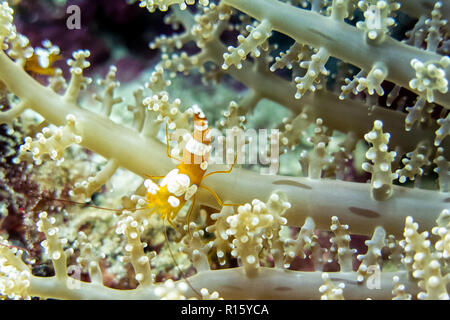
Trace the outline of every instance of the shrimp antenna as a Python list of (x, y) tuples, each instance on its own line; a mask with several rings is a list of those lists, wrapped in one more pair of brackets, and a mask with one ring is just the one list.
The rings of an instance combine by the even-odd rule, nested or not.
[(195, 204), (196, 198), (196, 193), (195, 193), (192, 199), (192, 202), (188, 212), (186, 220), (188, 231), (189, 234), (192, 239), (192, 234), (190, 228), (190, 221)]
[(64, 202), (72, 204), (83, 205), (89, 207), (95, 208), (101, 210), (116, 212), (121, 212), (124, 210), (136, 211), (137, 210), (142, 210), (149, 209), (145, 207), (143, 208), (133, 208), (129, 209), (125, 208), (121, 209), (115, 209), (102, 207), (94, 205), (89, 205), (85, 203), (66, 199), (54, 198), (42, 196), (40, 196), (39, 199)]
[(23, 247), (12, 245), (8, 244), (0, 243), (0, 247), (1, 246), (11, 249), (15, 248), (16, 249), (21, 250), (25, 252), (30, 256), (31, 256), (30, 251), (27, 249)]
[(167, 234), (167, 230), (165, 222), (165, 219), (163, 219), (164, 232), (165, 240), (166, 240), (170, 255), (176, 267), (182, 276), (184, 280), (193, 291), (196, 294), (201, 298), (202, 296), (192, 285), (188, 280), (184, 273), (181, 269), (176, 261), (172, 251), (171, 248), (168, 238)]

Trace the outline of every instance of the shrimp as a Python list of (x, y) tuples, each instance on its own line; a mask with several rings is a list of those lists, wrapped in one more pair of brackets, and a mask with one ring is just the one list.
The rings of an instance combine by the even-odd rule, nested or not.
[[(213, 174), (220, 173), (228, 173), (232, 171), (234, 163), (231, 166), (229, 170), (212, 172), (205, 175), (208, 165), (208, 159), (210, 154), (211, 148), (210, 144), (212, 140), (211, 133), (207, 120), (202, 110), (197, 105), (193, 105), (194, 131), (192, 137), (188, 140), (183, 153), (183, 158), (178, 166), (163, 177), (152, 177), (162, 179), (158, 185), (150, 179), (145, 180), (144, 184), (147, 189), (146, 199), (147, 203), (147, 207), (152, 209), (151, 213), (158, 212), (162, 219), (167, 221), (174, 227), (173, 220), (186, 202), (192, 199), (191, 209), (188, 214), (187, 221), (188, 229), (189, 227), (189, 220), (195, 200), (195, 195), (200, 187), (211, 193), (221, 206), (238, 206), (241, 204), (224, 204), (213, 190), (208, 187), (201, 185), (204, 178)], [(167, 153), (168, 157), (173, 158), (169, 152), (168, 129), (166, 124)]]
[[(201, 295), (189, 282), (177, 263), (170, 246), (164, 221), (166, 220), (176, 229), (172, 221), (188, 201), (192, 198), (192, 203), (186, 221), (188, 234), (191, 234), (190, 229), (190, 217), (194, 204), (196, 194), (199, 188), (203, 188), (211, 193), (221, 206), (238, 206), (242, 204), (224, 204), (213, 190), (201, 184), (204, 178), (213, 174), (220, 173), (227, 173), (231, 172), (234, 166), (236, 159), (228, 170), (211, 172), (205, 175), (208, 165), (208, 159), (210, 154), (211, 148), (210, 144), (212, 140), (211, 133), (206, 117), (201, 109), (197, 105), (193, 105), (194, 130), (193, 134), (189, 139), (184, 149), (183, 157), (177, 167), (169, 172), (165, 177), (150, 177), (162, 179), (158, 185), (150, 179), (144, 180), (144, 185), (147, 189), (146, 199), (147, 207), (151, 209), (151, 214), (157, 211), (163, 221), (164, 229), (164, 234), (171, 257), (185, 281), (196, 294), (201, 297)], [(173, 159), (169, 151), (170, 148), (169, 143), (168, 126), (166, 123), (166, 134), (167, 156)]]

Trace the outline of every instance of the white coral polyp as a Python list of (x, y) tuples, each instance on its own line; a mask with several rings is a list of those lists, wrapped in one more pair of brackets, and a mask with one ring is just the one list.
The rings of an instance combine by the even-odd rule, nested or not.
[[(187, 5), (191, 5), (195, 4), (195, 0), (141, 0), (139, 5), (141, 6), (139, 7), (146, 7), (149, 11), (150, 12), (154, 12), (157, 8), (161, 11), (167, 11), (171, 5), (178, 4), (181, 10), (185, 10), (187, 7)], [(206, 6), (209, 4), (209, 0), (201, 0), (198, 2), (204, 6)]]
[(0, 38), (2, 43), (4, 38), (13, 38), (15, 35), (15, 28), (12, 23), (13, 21), (13, 13), (14, 13), (13, 9), (9, 7), (8, 3), (4, 0), (0, 5)]
[(434, 91), (438, 91), (441, 93), (446, 93), (448, 90), (448, 81), (446, 78), (445, 68), (450, 64), (450, 58), (446, 56), (437, 61), (429, 61), (424, 63), (416, 59), (411, 59), (411, 66), (415, 69), (416, 73), (416, 77), (411, 80), (409, 84), (411, 88), (416, 90), (421, 93), (425, 91), (427, 100), (430, 103), (434, 101)]
[(0, 295), (6, 295), (11, 298), (20, 298), (27, 297), (27, 290), (30, 285), (30, 281), (31, 273), (27, 270), (20, 270), (6, 258), (0, 258)]

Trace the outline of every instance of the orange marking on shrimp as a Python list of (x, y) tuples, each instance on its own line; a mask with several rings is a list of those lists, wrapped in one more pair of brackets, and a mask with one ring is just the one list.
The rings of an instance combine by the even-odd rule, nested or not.
[(6, 247), (7, 248), (12, 249), (23, 250), (21, 251), (28, 253), (26, 254), (30, 255), (30, 253), (26, 248), (18, 246), (8, 244), (0, 243), (0, 246)]

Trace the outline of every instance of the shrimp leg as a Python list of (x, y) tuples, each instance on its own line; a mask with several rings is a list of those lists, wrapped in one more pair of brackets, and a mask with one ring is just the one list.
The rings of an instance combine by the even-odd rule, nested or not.
[(200, 185), (199, 188), (206, 190), (211, 193), (219, 205), (223, 207), (224, 206), (241, 206), (245, 204), (233, 203), (223, 203), (223, 202), (219, 197), (215, 191), (214, 191), (210, 188), (206, 186), (202, 185)]
[(235, 155), (233, 163), (228, 170), (218, 171), (211, 172), (207, 174), (203, 177), (203, 179), (214, 174), (221, 173), (231, 173), (233, 169), (234, 165), (235, 166), (237, 158), (237, 155)]

